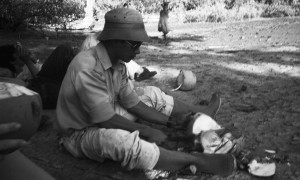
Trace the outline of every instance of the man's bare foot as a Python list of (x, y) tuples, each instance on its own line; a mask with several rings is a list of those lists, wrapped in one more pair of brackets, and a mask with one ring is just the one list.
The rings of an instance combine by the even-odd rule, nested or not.
[(207, 115), (208, 115), (214, 119), (215, 119), (215, 117), (219, 110), (221, 105), (221, 98), (219, 93), (217, 92), (213, 94), (209, 103), (208, 106), (209, 111)]
[(198, 162), (194, 164), (199, 172), (202, 172), (215, 174), (223, 176), (227, 176), (233, 173), (236, 169), (236, 160), (234, 156), (230, 154), (207, 154), (195, 152), (191, 153), (197, 158), (198, 158)]

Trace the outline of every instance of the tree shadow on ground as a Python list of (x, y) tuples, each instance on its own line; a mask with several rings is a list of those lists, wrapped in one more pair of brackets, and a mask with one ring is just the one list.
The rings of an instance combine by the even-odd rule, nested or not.
[[(280, 47), (272, 47), (270, 51), (264, 52), (266, 51), (256, 50), (232, 50), (222, 51), (218, 51), (215, 53), (224, 54), (240, 54), (240, 56), (250, 56), (252, 59), (252, 61), (245, 62), (249, 64), (262, 63), (263, 60), (263, 63), (275, 63), (279, 65), (296, 65), (300, 64), (300, 59), (299, 61), (300, 53), (299, 51), (284, 51), (280, 50)], [(279, 51), (276, 51), (276, 49), (279, 49)], [(259, 56), (261, 57), (257, 58), (255, 58)]]
[[(140, 83), (140, 85), (154, 85), (162, 88), (165, 92), (185, 101), (196, 104), (203, 100), (209, 100), (212, 93), (218, 91), (222, 93), (223, 104), (216, 120), (223, 125), (234, 123), (238, 128), (243, 129), (247, 140), (246, 148), (251, 150), (268, 149), (274, 149), (279, 155), (290, 157), (291, 165), (278, 163), (277, 173), (276, 177), (279, 179), (289, 177), (288, 172), (299, 173), (300, 169), (295, 167), (300, 163), (299, 158), (300, 143), (297, 139), (300, 135), (298, 131), (299, 127), (298, 119), (300, 118), (300, 55), (298, 51), (294, 52), (284, 51), (279, 52), (274, 50), (267, 52), (256, 50), (240, 50), (235, 51), (226, 51), (218, 52), (202, 51), (195, 53), (181, 54), (182, 56), (176, 59), (170, 52), (169, 56), (165, 53), (163, 58), (157, 60), (157, 55), (153, 55), (153, 61), (151, 55), (147, 56), (147, 61), (143, 61), (150, 65), (159, 64), (158, 75), (154, 80)], [(197, 75), (197, 85), (193, 91), (171, 91), (176, 85), (176, 77), (180, 69), (191, 70)], [(245, 110), (240, 106), (255, 107), (251, 110)], [(162, 79), (167, 76), (170, 79)], [(236, 179), (236, 176), (231, 179)]]

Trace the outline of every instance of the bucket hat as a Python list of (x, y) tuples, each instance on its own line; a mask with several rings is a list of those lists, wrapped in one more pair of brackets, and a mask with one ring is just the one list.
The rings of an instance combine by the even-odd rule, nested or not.
[(103, 30), (97, 39), (102, 40), (124, 40), (139, 41), (143, 42), (145, 41), (149, 41), (149, 38), (146, 32), (143, 20), (141, 14), (137, 11), (133, 9), (125, 8), (118, 8), (110, 11), (105, 14), (105, 24)]

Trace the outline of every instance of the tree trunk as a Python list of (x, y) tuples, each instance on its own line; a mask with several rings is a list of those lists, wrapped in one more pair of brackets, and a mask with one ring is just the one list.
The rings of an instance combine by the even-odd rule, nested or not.
[(93, 28), (93, 25), (95, 20), (93, 16), (94, 12), (95, 0), (86, 0), (86, 7), (84, 8), (85, 14), (84, 19), (81, 20), (75, 25), (76, 29)]
[(93, 12), (95, 3), (95, 0), (87, 0), (86, 6), (84, 10), (85, 12), (85, 17), (84, 19), (90, 20), (94, 20), (93, 16)]

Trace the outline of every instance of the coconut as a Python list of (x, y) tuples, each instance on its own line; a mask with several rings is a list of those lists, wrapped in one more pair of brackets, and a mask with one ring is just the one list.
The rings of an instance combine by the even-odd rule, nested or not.
[[(201, 143), (204, 151), (204, 153), (208, 153), (210, 154), (214, 153), (218, 146), (220, 146), (222, 142), (222, 140), (216, 133), (216, 132), (212, 130), (208, 130), (201, 133), (200, 138)], [(197, 143), (196, 141), (195, 143)]]
[(205, 131), (211, 130), (215, 130), (223, 128), (216, 122), (216, 121), (209, 116), (205, 114), (198, 112), (193, 115), (187, 127), (187, 134), (189, 135), (194, 134), (192, 135), (197, 135)]
[(274, 175), (276, 170), (276, 166), (274, 162), (270, 163), (263, 163), (259, 162), (255, 159), (251, 161), (248, 166), (249, 166), (249, 170), (248, 168), (249, 173), (255, 176), (264, 177), (268, 177)]
[(186, 70), (180, 70), (179, 76), (178, 74), (176, 81), (177, 86), (178, 87), (172, 90), (175, 91), (179, 89), (182, 90), (187, 91), (191, 90), (195, 88), (196, 84), (197, 81), (196, 76), (192, 71)]
[[(39, 126), (41, 117), (42, 105), (41, 100), (39, 94), (36, 93), (22, 86), (10, 83), (0, 82), (0, 124), (9, 123), (15, 122), (21, 124), (20, 130), (0, 135), (0, 139), (20, 139), (29, 140), (32, 135), (36, 132)], [(9, 153), (15, 150), (8, 150), (4, 152), (2, 150), (0, 153)]]

